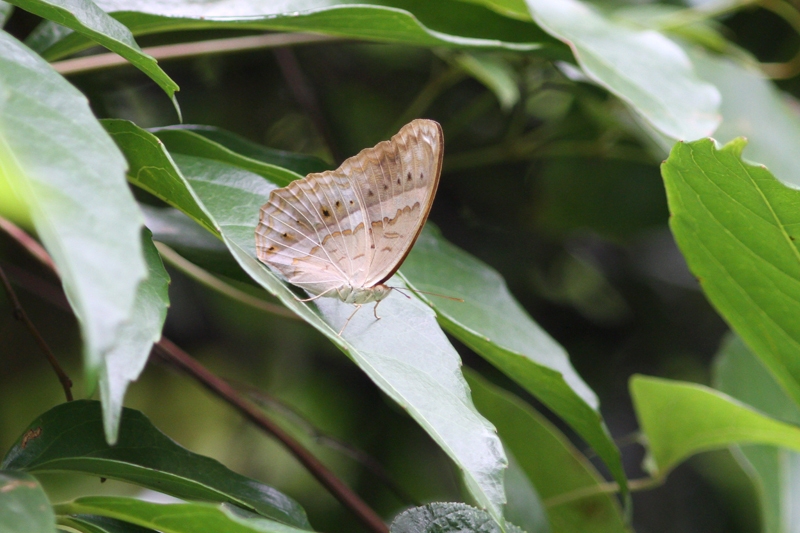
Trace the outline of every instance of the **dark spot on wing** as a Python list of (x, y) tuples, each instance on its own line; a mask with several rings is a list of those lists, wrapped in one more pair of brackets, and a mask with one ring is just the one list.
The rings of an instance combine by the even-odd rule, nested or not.
[(354, 204), (354, 200), (350, 200), (349, 202), (351, 206), (352, 205)]
[(268, 251), (274, 251), (276, 249), (275, 246), (270, 246), (268, 249)]
[(335, 205), (337, 209), (338, 208), (342, 205), (341, 204), (340, 201), (336, 201)]
[(397, 180), (397, 184), (400, 185), (401, 185), (401, 180), (399, 177)]
[(372, 196), (374, 196), (374, 194), (372, 190), (368, 190), (368, 191), (367, 195), (371, 197)]
[(412, 176), (410, 172), (409, 172), (407, 176), (407, 181), (412, 181)]
[(375, 244), (372, 244), (371, 247), (371, 249), (375, 249)]
[(330, 213), (327, 207), (322, 207), (321, 211), (323, 216), (325, 217), (329, 217), (330, 215)]
[(423, 181), (424, 179), (424, 175), (422, 172), (420, 175), (420, 181)]

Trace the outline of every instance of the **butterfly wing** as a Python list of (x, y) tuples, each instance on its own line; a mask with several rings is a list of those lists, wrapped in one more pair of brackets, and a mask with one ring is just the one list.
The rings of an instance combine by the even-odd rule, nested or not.
[(344, 177), (331, 171), (319, 174), (311, 174), (305, 178), (293, 182), (286, 187), (272, 191), (269, 201), (261, 207), (259, 223), (256, 230), (256, 246), (259, 259), (282, 273), (288, 281), (305, 289), (314, 294), (320, 294), (346, 285), (360, 271), (366, 270), (366, 241), (362, 207), (350, 182)]
[(357, 286), (370, 287), (385, 281), (395, 273), (409, 252), (426, 221), (438, 184), (441, 170), (443, 151), (443, 135), (439, 123), (429, 120), (417, 119), (404, 126), (395, 136), (346, 160), (336, 172), (348, 178), (354, 185), (355, 190), (364, 207), (369, 225), (367, 233), (367, 268)]
[(348, 285), (355, 287), (371, 287), (388, 279), (397, 270), (417, 238), (425, 222), (438, 184), (443, 154), (443, 136), (438, 122), (419, 119), (407, 124), (393, 137), (348, 159), (335, 171), (311, 174), (271, 193), (269, 201), (261, 208), (260, 221), (256, 230), (256, 246), (259, 259), (282, 273), (288, 281), (317, 295)]

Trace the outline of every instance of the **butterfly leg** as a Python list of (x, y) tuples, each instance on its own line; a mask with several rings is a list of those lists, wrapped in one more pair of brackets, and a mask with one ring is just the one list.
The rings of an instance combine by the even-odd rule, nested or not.
[(380, 320), (381, 318), (381, 317), (377, 315), (377, 308), (380, 303), (383, 300), (378, 300), (375, 305), (373, 311), (374, 311), (374, 315), (377, 320)]
[(337, 336), (341, 337), (341, 335), (344, 330), (348, 324), (355, 314), (359, 311), (362, 306), (362, 304), (353, 304), (355, 305), (355, 309), (351, 315), (350, 315), (341, 329), (337, 335)]
[(301, 299), (296, 297), (294, 299), (299, 302), (306, 302), (313, 301), (326, 295), (333, 290), (335, 290), (335, 288), (333, 288), (316, 295), (310, 298), (305, 299)]

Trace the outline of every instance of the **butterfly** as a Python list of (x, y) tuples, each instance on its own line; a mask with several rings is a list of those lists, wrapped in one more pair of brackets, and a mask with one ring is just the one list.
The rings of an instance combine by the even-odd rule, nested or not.
[(444, 146), (441, 126), (433, 120), (417, 119), (406, 125), (388, 141), (383, 141), (344, 161), (338, 169), (309, 175), (271, 192), (269, 201), (260, 208), (260, 218), (255, 234), (257, 255), (260, 260), (293, 284), (313, 295), (307, 302), (322, 297), (335, 297), (356, 307), (338, 335), (364, 303), (376, 302), (374, 313), (377, 320), (377, 306), (393, 289), (384, 284), (399, 268), (417, 239), (427, 218), (439, 183)]

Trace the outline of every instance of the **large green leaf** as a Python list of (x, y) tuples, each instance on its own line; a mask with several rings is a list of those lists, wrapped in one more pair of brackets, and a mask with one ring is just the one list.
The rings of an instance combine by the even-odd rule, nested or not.
[(142, 52), (128, 28), (110, 16), (90, 0), (9, 0), (9, 3), (62, 26), (74, 30), (79, 34), (123, 57), (145, 73), (162, 88), (173, 102), (180, 115), (180, 111), (173, 93), (180, 88), (159, 66), (154, 58)]
[(795, 402), (800, 403), (800, 323), (795, 318), (800, 315), (800, 257), (796, 237), (800, 222), (800, 192), (782, 185), (764, 168), (743, 163), (740, 155), (746, 141), (739, 139), (718, 150), (711, 139), (677, 144), (662, 168), (671, 213), (670, 226), (681, 251), (710, 301), (771, 372)]
[(90, 514), (108, 517), (157, 530), (162, 533), (195, 533), (199, 532), (228, 533), (299, 533), (306, 531), (264, 518), (244, 513), (240, 510), (225, 504), (215, 505), (204, 503), (172, 504), (157, 504), (128, 498), (112, 497), (86, 497), (56, 506), (56, 510), (61, 514), (79, 515)]
[(149, 130), (165, 143), (170, 151), (190, 155), (196, 155), (213, 159), (226, 160), (237, 166), (243, 166), (251, 159), (290, 170), (302, 176), (312, 173), (328, 170), (330, 166), (320, 159), (312, 156), (268, 148), (225, 130), (211, 126), (193, 125), (180, 125)]
[(800, 451), (800, 428), (771, 418), (740, 402), (722, 393), (701, 385), (635, 375), (630, 382), (630, 390), (641, 429), (647, 440), (649, 456), (645, 466), (655, 477), (662, 478), (682, 461), (695, 454), (736, 444), (766, 444)]
[(169, 276), (164, 268), (159, 254), (154, 245), (149, 231), (145, 229), (142, 236), (142, 245), (148, 269), (148, 277), (138, 286), (132, 312), (132, 319), (123, 325), (119, 335), (119, 341), (115, 347), (106, 354), (99, 381), (99, 387), (103, 406), (106, 437), (110, 445), (116, 441), (125, 393), (129, 384), (137, 379), (146, 365), (152, 346), (160, 339), (169, 303), (168, 292)]
[[(791, 531), (796, 521), (796, 507), (800, 497), (795, 481), (800, 475), (800, 453), (769, 446), (748, 446), (737, 448), (736, 457), (745, 464), (745, 469), (755, 484), (761, 505), (762, 529), (765, 533), (781, 533)], [(714, 367), (714, 384), (719, 390), (777, 419), (800, 425), (800, 409), (776, 382), (774, 378), (738, 337), (730, 335), (717, 354)]]
[(763, 73), (753, 67), (737, 62), (730, 58), (693, 47), (685, 46), (686, 50), (696, 67), (700, 77), (716, 86), (722, 94), (721, 114), (723, 119), (714, 136), (719, 142), (726, 143), (740, 136), (748, 139), (748, 144), (743, 153), (747, 159), (766, 165), (780, 181), (794, 187), (800, 187), (800, 164), (795, 152), (800, 140), (800, 106), (795, 98), (779, 90), (772, 81), (764, 77)]
[(58, 517), (60, 525), (72, 527), (79, 531), (87, 533), (158, 533), (154, 530), (112, 518), (94, 515), (77, 515), (63, 516)]
[[(315, 32), (347, 38), (425, 46), (497, 48), (525, 51), (538, 49), (545, 43), (551, 46), (555, 41), (533, 24), (508, 19), (480, 6), (464, 4), (456, 0), (439, 0), (434, 4), (426, 0), (395, 0), (383, 2), (348, 2), (344, 0), (288, 0), (278, 3), (244, 4), (235, 0), (217, 0), (213, 5), (192, 3), (168, 3), (145, 0), (136, 1), (100, 0), (97, 4), (130, 29), (134, 35), (203, 28), (225, 28)], [(75, 53), (87, 47), (87, 40), (78, 34), (64, 35), (63, 31), (45, 25), (29, 39), (30, 45), (51, 60)]]
[(6, 180), (24, 202), (39, 236), (58, 267), (67, 296), (80, 322), (84, 342), (85, 366), (92, 387), (106, 354), (120, 343), (121, 326), (130, 320), (136, 289), (146, 274), (141, 245), (142, 217), (124, 179), (126, 166), (123, 156), (92, 115), (85, 97), (35, 54), (4, 32), (0, 32), (0, 181)]
[[(553, 533), (568, 533), (579, 531), (586, 533), (622, 533), (628, 531), (617, 497), (600, 490), (605, 481), (586, 457), (581, 454), (557, 428), (519, 398), (491, 384), (473, 371), (465, 374), (471, 387), (476, 406), (496, 427), (507, 451), (515, 458), (521, 469), (531, 481), (543, 500), (552, 502), (546, 510)], [(511, 488), (507, 481), (508, 498), (512, 500)]]
[(231, 502), (283, 523), (310, 530), (305, 513), (297, 503), (275, 489), (231, 471), (215, 460), (195, 454), (181, 447), (162, 433), (140, 412), (124, 408), (117, 444), (109, 447), (104, 437), (100, 402), (81, 400), (56, 406), (33, 422), (4, 458), (1, 468), (34, 472), (80, 472), (129, 482), (180, 498), (220, 502)]
[[(408, 299), (396, 293), (380, 303), (381, 320), (376, 320), (368, 307), (355, 315), (341, 336), (336, 335), (353, 311), (353, 306), (326, 297), (309, 304), (299, 302), (296, 295), (265, 266), (256, 259), (254, 234), (260, 206), (264, 204), (275, 185), (250, 171), (216, 160), (163, 152), (161, 158), (131, 160), (131, 180), (190, 215), (202, 209), (202, 220), (212, 221), (213, 227), (218, 227), (225, 243), (242, 268), (286, 306), (324, 334), (341, 349), (391, 398), (421, 425), (461, 469), (467, 487), (475, 499), (498, 520), (502, 521), (500, 507), (505, 501), (502, 484), (502, 471), (505, 466), (503, 451), (493, 428), (473, 407), (467, 385), (460, 373), (460, 359), (440, 329), (430, 308), (417, 299)], [(153, 135), (129, 123), (125, 136), (115, 135), (125, 152), (138, 153), (140, 144), (148, 147), (161, 146)], [(264, 177), (279, 183), (297, 175), (277, 167), (264, 166)], [(402, 286), (402, 280), (395, 276), (389, 283)], [(139, 172), (138, 164), (147, 166), (150, 172)]]
[(606, 463), (625, 495), (627, 489), (626, 480), (619, 453), (600, 415), (598, 401), (594, 393), (574, 370), (564, 349), (536, 324), (510, 293), (504, 281), (498, 273), (472, 256), (444, 240), (439, 234), (428, 227), (421, 235), (402, 267), (402, 273), (416, 289), (463, 298), (464, 302), (422, 295), (437, 312), (441, 323), (447, 330), (498, 368), (564, 419), (596, 452)]
[(0, 530), (4, 533), (55, 533), (56, 529), (55, 515), (48, 499), (43, 489), (34, 477), (26, 473), (13, 471), (0, 471)]
[[(583, 70), (589, 77), (619, 97), (661, 132), (676, 139), (694, 140), (711, 134), (719, 124), (720, 95), (715, 87), (701, 80), (696, 74), (688, 57), (680, 47), (664, 35), (655, 31), (638, 29), (601, 13), (580, 0), (526, 0), (533, 18), (544, 29), (570, 47)], [(512, 9), (517, 9), (518, 2), (506, 2)], [(496, 0), (486, 0), (488, 4), (496, 4)]]

